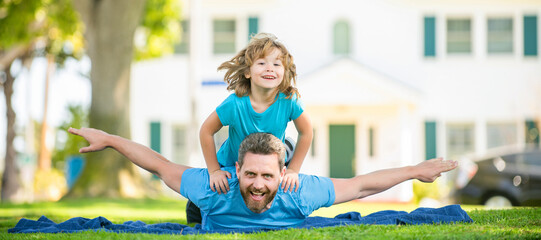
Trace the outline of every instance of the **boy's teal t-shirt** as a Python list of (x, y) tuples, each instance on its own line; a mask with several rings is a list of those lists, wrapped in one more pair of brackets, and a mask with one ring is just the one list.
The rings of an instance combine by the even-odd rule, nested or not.
[(329, 207), (335, 202), (335, 191), (334, 186), (330, 178), (310, 175), (299, 174), (299, 188), (297, 192), (291, 191), (284, 192), (279, 189), (270, 208), (262, 213), (255, 213), (248, 209), (240, 192), (238, 179), (235, 171), (235, 167), (227, 167), (221, 169), (232, 173), (232, 178), (228, 179), (229, 183), (230, 189), (226, 194), (219, 194), (210, 190), (208, 170), (204, 168), (194, 168), (184, 171), (181, 182), (180, 194), (194, 202), (201, 210), (203, 230), (228, 229), (259, 228), (265, 228), (269, 229), (276, 228), (293, 227), (300, 224), (314, 211), (322, 207)]
[(285, 132), (288, 122), (297, 119), (304, 111), (301, 101), (294, 94), (290, 99), (286, 99), (285, 94), (280, 93), (274, 103), (263, 113), (258, 113), (254, 111), (249, 96), (238, 97), (233, 93), (220, 104), (216, 109), (217, 114), (223, 126), (229, 126), (229, 137), (222, 145), (217, 153), (217, 159), (221, 166), (235, 166), (235, 163), (238, 159), (238, 150), (245, 137), (252, 133), (261, 132), (269, 133), (284, 141), (285, 137)]

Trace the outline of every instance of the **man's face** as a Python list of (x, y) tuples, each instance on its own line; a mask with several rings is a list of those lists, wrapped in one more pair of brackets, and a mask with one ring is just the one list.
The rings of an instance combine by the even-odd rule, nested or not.
[(286, 169), (279, 170), (278, 158), (277, 154), (265, 155), (256, 154), (248, 152), (245, 156), (242, 168), (240, 168), (237, 162), (236, 168), (241, 194), (248, 208), (255, 213), (261, 213), (269, 209), (278, 190), (281, 179)]

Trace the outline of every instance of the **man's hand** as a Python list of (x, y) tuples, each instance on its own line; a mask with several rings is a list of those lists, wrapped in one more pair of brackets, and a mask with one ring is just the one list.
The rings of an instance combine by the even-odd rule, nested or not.
[(417, 172), (416, 179), (423, 182), (432, 182), (442, 175), (440, 174), (454, 169), (458, 166), (458, 162), (453, 160), (443, 160), (443, 158), (435, 158), (422, 162), (415, 166)]
[(294, 188), (296, 193), (297, 189), (298, 191), (299, 184), (298, 173), (293, 170), (289, 169), (287, 169), (285, 173), (284, 177), (282, 181), (282, 187), (284, 190), (284, 192), (287, 192), (288, 190), (293, 191)]
[(80, 128), (82, 129), (69, 128), (68, 131), (69, 133), (80, 136), (87, 140), (89, 144), (89, 146), (81, 148), (79, 151), (81, 153), (100, 151), (104, 149), (109, 146), (107, 141), (107, 137), (112, 136), (107, 133), (103, 131), (91, 128)]
[(231, 174), (229, 172), (219, 169), (210, 173), (209, 172), (210, 182), (210, 187), (212, 191), (216, 192), (216, 190), (219, 194), (223, 193), (227, 193), (230, 190), (227, 178), (231, 178)]

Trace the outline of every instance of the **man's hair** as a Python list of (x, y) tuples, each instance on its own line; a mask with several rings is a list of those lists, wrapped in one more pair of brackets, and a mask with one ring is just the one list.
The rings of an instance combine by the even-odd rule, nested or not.
[(227, 90), (234, 91), (237, 96), (240, 97), (246, 96), (250, 93), (251, 85), (250, 80), (244, 75), (249, 73), (251, 65), (258, 59), (264, 57), (275, 49), (281, 50), (281, 60), (284, 67), (284, 73), (283, 80), (277, 88), (277, 91), (285, 94), (288, 99), (292, 97), (295, 93), (300, 98), (300, 94), (295, 86), (296, 82), (296, 67), (293, 61), (293, 58), (287, 49), (273, 34), (267, 33), (260, 33), (254, 36), (253, 36), (247, 47), (243, 49), (235, 56), (230, 60), (223, 63), (218, 67), (218, 70), (227, 70), (224, 77), (224, 81), (228, 84)]
[(239, 150), (239, 157), (238, 161), (239, 167), (243, 166), (245, 154), (249, 152), (255, 154), (267, 155), (276, 154), (280, 170), (284, 167), (285, 153), (285, 147), (283, 143), (278, 138), (271, 134), (267, 133), (253, 133), (249, 135), (241, 142)]

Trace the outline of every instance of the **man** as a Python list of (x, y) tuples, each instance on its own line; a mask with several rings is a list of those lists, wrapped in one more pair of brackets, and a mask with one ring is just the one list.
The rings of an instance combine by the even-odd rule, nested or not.
[(457, 168), (457, 162), (434, 159), (423, 162), (417, 165), (378, 171), (348, 179), (335, 179), (299, 174), (300, 187), (297, 192), (278, 191), (281, 180), (285, 172), (284, 162), (285, 150), (282, 142), (271, 134), (257, 133), (249, 135), (241, 144), (239, 151), (239, 160), (234, 168), (223, 168), (233, 174), (229, 181), (230, 191), (224, 195), (210, 190), (208, 173), (206, 169), (191, 168), (187, 166), (172, 163), (156, 152), (144, 146), (118, 136), (108, 134), (102, 131), (88, 128), (77, 129), (69, 128), (69, 132), (83, 137), (89, 142), (89, 146), (80, 149), (81, 153), (97, 151), (110, 147), (121, 153), (138, 166), (158, 176), (170, 188), (188, 198), (201, 208), (203, 229), (207, 230), (250, 227), (279, 228), (299, 225), (316, 209), (361, 198), (381, 192), (407, 180), (416, 179), (425, 182), (432, 182), (444, 172)]

